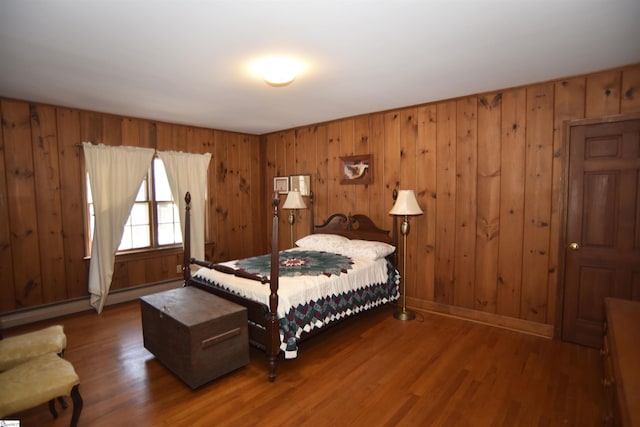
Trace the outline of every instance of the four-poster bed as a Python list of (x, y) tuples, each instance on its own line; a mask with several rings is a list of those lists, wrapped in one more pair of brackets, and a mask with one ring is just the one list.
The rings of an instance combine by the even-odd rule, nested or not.
[[(266, 351), (270, 381), (274, 380), (278, 356), (282, 350), (287, 358), (295, 357), (298, 343), (347, 317), (398, 299), (399, 274), (395, 267), (397, 239), (395, 216), (393, 233), (378, 227), (368, 216), (333, 214), (322, 225), (314, 225), (313, 194), (310, 198), (310, 234), (296, 242), (299, 247), (284, 251), (278, 251), (279, 196), (276, 192), (272, 199), (272, 229), (271, 252), (267, 255), (220, 263), (214, 263), (190, 258), (190, 193), (185, 196), (186, 205), (185, 228), (184, 274), (185, 286), (194, 286), (247, 307), (249, 322), (249, 339), (251, 344)], [(191, 269), (193, 264), (201, 267), (193, 275)]]

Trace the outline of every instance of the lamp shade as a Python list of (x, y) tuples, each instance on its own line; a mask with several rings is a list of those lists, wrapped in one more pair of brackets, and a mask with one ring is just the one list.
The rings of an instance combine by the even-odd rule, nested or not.
[(287, 196), (287, 197), (283, 206), (284, 209), (305, 209), (306, 205), (299, 191), (290, 191)]
[(389, 212), (389, 214), (394, 215), (419, 215), (423, 213), (417, 201), (413, 190), (399, 190), (397, 198), (395, 203), (393, 207)]

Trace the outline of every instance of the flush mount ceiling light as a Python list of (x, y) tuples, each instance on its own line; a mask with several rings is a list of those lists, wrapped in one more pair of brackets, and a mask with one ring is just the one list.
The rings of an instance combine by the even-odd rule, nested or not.
[(291, 57), (281, 56), (270, 56), (261, 58), (255, 61), (252, 67), (257, 74), (264, 79), (265, 82), (270, 85), (276, 87), (286, 86), (292, 83), (298, 75), (302, 69), (302, 63), (298, 60)]

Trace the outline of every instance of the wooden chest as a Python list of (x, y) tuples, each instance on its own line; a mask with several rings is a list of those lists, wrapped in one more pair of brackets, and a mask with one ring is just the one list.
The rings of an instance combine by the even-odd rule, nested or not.
[(192, 388), (196, 388), (222, 375), (248, 364), (249, 360), (247, 314), (246, 308), (193, 287), (180, 288), (141, 297), (141, 311), (144, 346), (163, 364)]

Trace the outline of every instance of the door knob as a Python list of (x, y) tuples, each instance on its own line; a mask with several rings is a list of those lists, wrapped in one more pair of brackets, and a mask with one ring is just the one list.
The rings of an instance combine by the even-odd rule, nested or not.
[(580, 247), (579, 243), (573, 242), (569, 244), (569, 248), (574, 251), (579, 249)]

